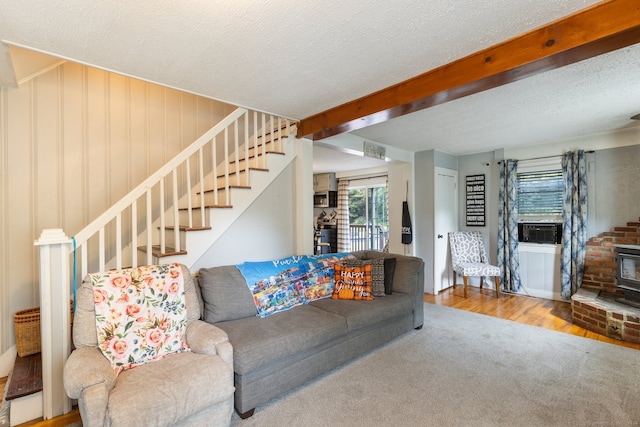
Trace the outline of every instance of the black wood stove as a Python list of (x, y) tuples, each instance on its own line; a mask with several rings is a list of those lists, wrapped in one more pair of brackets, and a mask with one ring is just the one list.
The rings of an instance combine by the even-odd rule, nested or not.
[(620, 302), (640, 308), (640, 246), (630, 245), (617, 245), (616, 250), (617, 272), (616, 276), (617, 280), (617, 287), (623, 291), (624, 297), (617, 300)]

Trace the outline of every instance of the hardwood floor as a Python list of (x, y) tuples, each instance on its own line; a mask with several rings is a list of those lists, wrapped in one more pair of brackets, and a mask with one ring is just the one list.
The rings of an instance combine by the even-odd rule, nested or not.
[(80, 415), (77, 408), (71, 412), (67, 414), (45, 421), (42, 420), (42, 419), (30, 421), (19, 425), (16, 427), (65, 427), (70, 425), (81, 421)]
[[(495, 297), (495, 292), (491, 290), (482, 290), (472, 287), (468, 288), (468, 298), (462, 297), (462, 287), (458, 286), (454, 289), (445, 290), (436, 296), (428, 294), (424, 294), (424, 302), (441, 305), (505, 319), (584, 337), (640, 350), (640, 344), (635, 344), (612, 339), (592, 332), (572, 324), (571, 307), (568, 303), (502, 293), (499, 299)], [(69, 414), (46, 421), (36, 420), (22, 424), (18, 427), (64, 427), (81, 419), (76, 409)], [(0, 379), (0, 384), (4, 390), (2, 381), (7, 379)]]
[(587, 330), (573, 324), (570, 303), (517, 295), (501, 293), (500, 298), (496, 298), (494, 290), (480, 289), (473, 287), (468, 288), (468, 298), (464, 298), (462, 292), (462, 285), (452, 289), (450, 288), (441, 292), (436, 296), (426, 293), (423, 300), (428, 303), (436, 304), (478, 313), (571, 334), (640, 350), (640, 344), (636, 344), (617, 340)]

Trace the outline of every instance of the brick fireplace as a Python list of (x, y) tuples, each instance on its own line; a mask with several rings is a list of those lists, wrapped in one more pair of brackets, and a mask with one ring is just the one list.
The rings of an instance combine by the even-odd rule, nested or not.
[(613, 231), (603, 233), (596, 237), (592, 237), (587, 244), (584, 276), (581, 288), (571, 297), (573, 320), (575, 324), (589, 330), (612, 338), (635, 343), (640, 343), (640, 308), (633, 307), (615, 300), (623, 296), (623, 292), (617, 288), (616, 271), (616, 245), (640, 245), (640, 222), (630, 222), (625, 226), (615, 227)]

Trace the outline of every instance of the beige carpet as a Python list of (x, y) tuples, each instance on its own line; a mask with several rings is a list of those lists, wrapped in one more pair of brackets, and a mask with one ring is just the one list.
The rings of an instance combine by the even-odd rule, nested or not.
[(233, 426), (564, 426), (640, 426), (640, 351), (482, 315), (425, 303), (425, 325), (423, 330), (410, 332), (375, 351), (348, 364), (257, 409), (253, 417), (242, 421), (234, 414)]

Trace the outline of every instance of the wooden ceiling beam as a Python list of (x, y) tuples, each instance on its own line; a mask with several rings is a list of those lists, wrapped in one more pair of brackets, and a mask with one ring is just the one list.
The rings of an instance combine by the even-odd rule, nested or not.
[(306, 118), (300, 122), (297, 135), (317, 140), (376, 124), (410, 113), (499, 86), (638, 43), (640, 42), (640, 2), (636, 0), (610, 0), (596, 5), (511, 39), (382, 90)]

